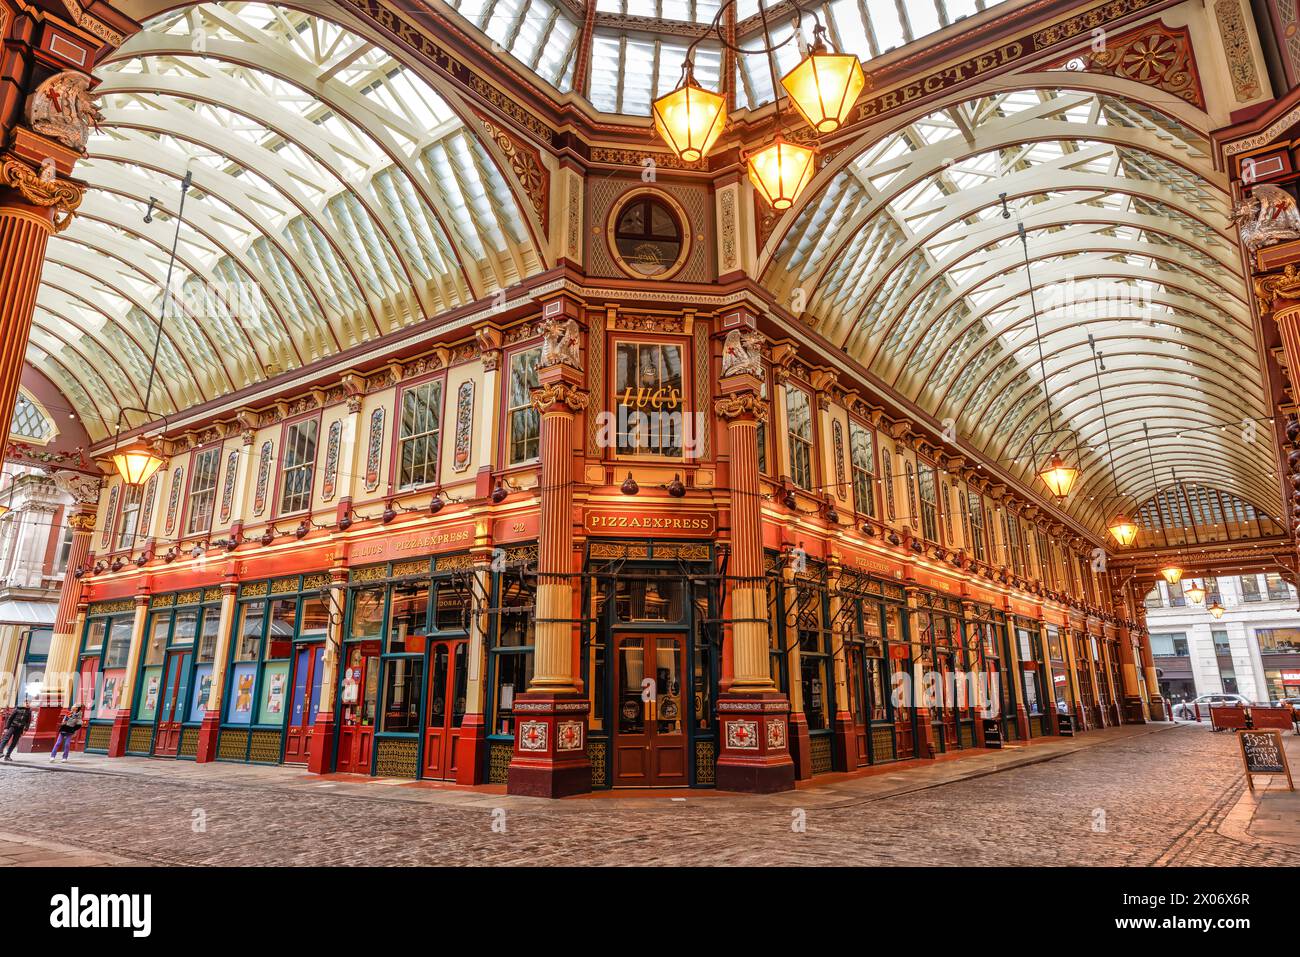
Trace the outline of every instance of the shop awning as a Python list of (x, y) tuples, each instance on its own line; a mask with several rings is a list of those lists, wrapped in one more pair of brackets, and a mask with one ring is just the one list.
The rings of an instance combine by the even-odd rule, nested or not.
[(54, 626), (57, 603), (51, 602), (8, 599), (0, 601), (0, 624), (31, 626), (45, 626), (50, 627)]

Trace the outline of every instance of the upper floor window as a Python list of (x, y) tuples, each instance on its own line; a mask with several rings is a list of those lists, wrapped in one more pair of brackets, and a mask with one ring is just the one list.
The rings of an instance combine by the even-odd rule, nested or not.
[(443, 382), (436, 380), (403, 390), (399, 443), (399, 488), (404, 489), (426, 485), (437, 481)]
[(1014, 573), (1018, 575), (1021, 573), (1021, 554), (1018, 523), (1017, 519), (1009, 511), (1004, 513), (1004, 526), (1008, 559)]
[(193, 458), (187, 525), (187, 535), (193, 535), (208, 531), (211, 527), (216, 497), (220, 452), (220, 445), (196, 453)]
[(510, 357), (507, 415), (507, 430), (509, 445), (508, 464), (514, 465), (535, 460), (539, 455), (540, 429), (540, 415), (531, 403), (531, 391), (539, 387), (537, 370), (542, 350), (538, 347), (517, 352)]
[(307, 509), (310, 505), (313, 484), (319, 424), (319, 419), (308, 419), (291, 424), (286, 430), (283, 448), (280, 513), (287, 514)]
[(811, 404), (808, 394), (799, 388), (786, 385), (786, 399), (790, 462), (790, 477), (795, 485), (806, 490), (811, 490), (813, 484), (812, 469), (813, 430)]
[(71, 549), (73, 534), (73, 528), (69, 525), (65, 525), (62, 530), (61, 538), (57, 553), (54, 569), (57, 574), (66, 571)]
[(905, 460), (905, 472), (909, 523), (914, 530), (918, 528), (918, 508), (915, 469), (911, 460)]
[(1278, 573), (1270, 572), (1265, 575), (1267, 593), (1270, 600), (1281, 601), (1288, 600), (1291, 596), (1291, 587)]
[(622, 455), (655, 456), (681, 458), (683, 453), (683, 435), (682, 346), (674, 344), (619, 342), (616, 346), (615, 390), (615, 408), (617, 423), (617, 452)]
[(143, 489), (143, 485), (127, 485), (123, 496), (120, 514), (119, 531), (117, 549), (129, 549), (134, 547), (137, 534), (141, 507)]
[(1182, 607), (1186, 605), (1186, 600), (1183, 591), (1183, 583), (1181, 581), (1166, 585), (1169, 592), (1169, 601), (1171, 607)]
[(921, 530), (923, 538), (931, 542), (939, 542), (937, 489), (935, 468), (921, 461), (918, 465), (918, 479), (920, 499)]
[(16, 397), (10, 430), (14, 438), (44, 443), (54, 437), (56, 431), (53, 423), (46, 413), (27, 395), (21, 390)]
[[(758, 469), (761, 474), (769, 474), (766, 421), (760, 419), (757, 423), (756, 430)], [(760, 385), (760, 398), (766, 403), (770, 397), (766, 378)]]
[(1185, 657), (1189, 655), (1188, 641), (1184, 633), (1150, 633), (1150, 639), (1152, 654), (1158, 656), (1178, 656)]
[(1243, 576), (1239, 579), (1244, 601), (1253, 602), (1257, 602), (1262, 600), (1262, 594), (1259, 587), (1258, 576), (1254, 575)]
[(874, 490), (874, 440), (872, 430), (850, 420), (850, 453), (854, 502), (856, 511), (867, 516), (875, 517)]
[(968, 491), (966, 501), (970, 530), (969, 541), (976, 561), (985, 561), (985, 545), (982, 501), (978, 493)]

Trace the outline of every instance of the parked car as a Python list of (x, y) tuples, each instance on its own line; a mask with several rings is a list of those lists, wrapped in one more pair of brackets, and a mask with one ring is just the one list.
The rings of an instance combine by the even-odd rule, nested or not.
[(1176, 704), (1173, 709), (1174, 718), (1185, 720), (1209, 720), (1209, 708), (1218, 705), (1232, 705), (1249, 706), (1254, 703), (1240, 694), (1232, 693), (1209, 693), (1200, 695), (1194, 699)]

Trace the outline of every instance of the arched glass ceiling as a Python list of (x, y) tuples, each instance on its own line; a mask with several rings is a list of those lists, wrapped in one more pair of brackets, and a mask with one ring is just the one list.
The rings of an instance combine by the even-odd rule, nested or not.
[[(598, 111), (648, 117), (652, 101), (677, 87), (687, 46), (707, 28), (721, 5), (721, 0), (445, 0), (475, 28), (529, 70), (560, 92), (572, 92), (585, 2), (596, 2), (590, 53), (590, 90), (582, 91)], [(804, 39), (811, 39), (812, 12), (821, 20), (836, 48), (868, 59), (918, 40), (981, 11), (1001, 4), (1001, 0), (832, 0), (805, 4)], [(759, 53), (738, 57), (736, 68), (737, 106), (755, 108), (773, 100), (768, 59)], [(758, 48), (763, 42), (758, 0), (739, 0), (735, 7), (738, 40), (744, 48)], [(704, 87), (719, 90), (722, 65), (720, 45), (704, 41), (696, 49), (695, 76)], [(790, 1), (766, 3), (774, 44), (788, 39), (792, 31), (795, 12)], [(797, 42), (789, 42), (775, 53), (778, 76), (794, 67), (801, 55)]]
[[(1229, 200), (1201, 134), (1130, 99), (1084, 91), (1040, 89), (1001, 93), (952, 105), (874, 140), (848, 159), (769, 244), (763, 281), (782, 301), (805, 304), (804, 320), (919, 407), (956, 425), (960, 443), (1003, 463), (1035, 483), (1026, 443), (1049, 419), (1076, 429), (1084, 449), (1085, 477), (1066, 507), (1099, 532), (1113, 510), (1153, 494), (1152, 458), (1164, 482), (1171, 469), (1278, 512), (1262, 373), (1236, 245), (1228, 231)], [(1017, 222), (1027, 231), (1047, 376), (1044, 393)], [(1089, 334), (1103, 355), (1102, 381), (1119, 492), (1112, 484)], [(1244, 422), (1257, 422), (1258, 441), (1243, 441)], [(1004, 218), (1000, 195), (1006, 193), (1011, 218)], [(1153, 454), (1148, 454), (1143, 424), (1149, 428)]]
[(1138, 547), (1181, 546), (1284, 535), (1285, 531), (1275, 519), (1240, 497), (1208, 485), (1178, 483), (1161, 489), (1136, 510), (1135, 519), (1139, 527)]
[[(379, 47), (329, 21), (281, 7), (247, 2), (190, 6), (155, 18), (100, 70), (99, 103), (106, 117), (76, 172), (91, 186), (72, 226), (50, 241), (27, 357), (62, 387), (96, 440), (112, 432), (120, 405), (140, 407), (156, 332), (182, 177), (192, 172), (151, 408), (164, 414), (203, 402), (509, 287), (542, 269), (526, 218), (485, 146), (427, 83)], [(143, 221), (151, 198), (158, 200), (150, 222)]]

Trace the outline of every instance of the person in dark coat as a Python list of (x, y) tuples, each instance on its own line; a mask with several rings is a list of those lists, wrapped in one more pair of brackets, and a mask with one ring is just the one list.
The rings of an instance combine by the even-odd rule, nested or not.
[(33, 715), (31, 709), (26, 700), (22, 704), (14, 708), (9, 714), (4, 724), (3, 733), (0, 737), (0, 752), (3, 752), (3, 760), (12, 761), (12, 754), (22, 736), (30, 725)]
[(63, 752), (63, 761), (67, 762), (72, 739), (81, 729), (84, 723), (84, 715), (85, 705), (78, 704), (62, 717), (54, 745), (50, 755), (50, 761), (54, 761), (61, 747)]

